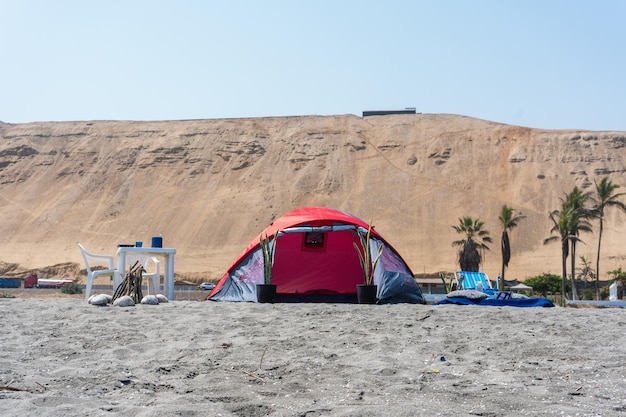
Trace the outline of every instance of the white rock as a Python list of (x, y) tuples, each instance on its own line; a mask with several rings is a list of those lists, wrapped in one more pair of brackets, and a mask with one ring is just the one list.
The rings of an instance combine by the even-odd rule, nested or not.
[(124, 307), (135, 306), (135, 303), (131, 296), (126, 295), (121, 297), (117, 299), (113, 302), (113, 305), (121, 307)]
[(141, 304), (156, 305), (160, 304), (159, 303), (157, 296), (153, 295), (145, 295), (141, 301)]
[(156, 296), (160, 304), (161, 303), (167, 303), (170, 301), (162, 294), (157, 294)]
[(93, 305), (101, 306), (109, 304), (111, 297), (105, 294), (98, 294), (96, 295), (92, 295), (89, 299), (89, 303)]

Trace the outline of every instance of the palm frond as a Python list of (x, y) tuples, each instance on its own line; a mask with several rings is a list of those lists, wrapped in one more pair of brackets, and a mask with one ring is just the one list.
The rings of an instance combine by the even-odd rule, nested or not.
[(260, 244), (262, 252), (263, 257), (264, 275), (264, 284), (271, 284), (272, 280), (272, 276), (274, 260), (274, 255), (279, 231), (277, 230), (273, 237), (269, 237), (266, 233), (265, 236), (261, 235), (260, 240)]
[(353, 241), (353, 245), (358, 254), (360, 264), (362, 269), (365, 285), (372, 285), (374, 281), (374, 272), (377, 264), (382, 254), (385, 245), (381, 242), (378, 248), (378, 252), (374, 260), (372, 261), (370, 249), (371, 239), (371, 234), (372, 226), (369, 224), (366, 234), (359, 228), (355, 229), (359, 239), (359, 244)]

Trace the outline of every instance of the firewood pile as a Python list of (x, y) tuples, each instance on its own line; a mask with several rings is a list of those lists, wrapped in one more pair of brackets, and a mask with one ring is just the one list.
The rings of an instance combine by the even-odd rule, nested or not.
[(115, 290), (112, 300), (113, 301), (123, 296), (127, 295), (134, 299), (134, 303), (140, 303), (143, 297), (141, 286), (142, 282), (142, 275), (145, 270), (140, 262), (138, 260), (130, 269), (123, 280)]

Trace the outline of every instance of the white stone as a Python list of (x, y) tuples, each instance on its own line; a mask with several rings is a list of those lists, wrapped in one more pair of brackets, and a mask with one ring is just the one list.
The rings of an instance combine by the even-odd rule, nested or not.
[(135, 303), (131, 296), (126, 295), (121, 297), (117, 299), (113, 302), (113, 305), (121, 307), (126, 307), (135, 306)]
[(157, 294), (156, 296), (160, 304), (161, 303), (168, 303), (169, 301), (167, 297), (162, 294)]
[(156, 305), (160, 304), (159, 303), (157, 296), (153, 295), (145, 295), (141, 301), (141, 304)]
[(95, 295), (92, 295), (89, 299), (89, 303), (93, 305), (101, 306), (106, 305), (110, 303), (111, 297), (105, 294), (99, 294)]

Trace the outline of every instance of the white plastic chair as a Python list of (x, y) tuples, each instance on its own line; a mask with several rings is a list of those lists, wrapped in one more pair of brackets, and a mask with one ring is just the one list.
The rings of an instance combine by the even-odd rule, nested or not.
[[(87, 283), (85, 293), (85, 300), (89, 298), (94, 279), (99, 276), (105, 275), (113, 276), (114, 283), (119, 283), (121, 280), (119, 273), (114, 266), (114, 257), (112, 256), (95, 254), (88, 252), (79, 242), (78, 244), (84, 260), (87, 272)], [(105, 266), (105, 269), (92, 269), (98, 265)]]
[(615, 282), (611, 284), (609, 288), (610, 293), (609, 297), (609, 301), (617, 301), (618, 299), (618, 284), (619, 283)]
[[(160, 284), (160, 261), (156, 257), (147, 255), (137, 254), (128, 254), (126, 258), (130, 269), (137, 261), (141, 263), (145, 271), (142, 275), (142, 278), (148, 279), (147, 289), (148, 287), (148, 294), (155, 295), (159, 294)], [(154, 270), (149, 269), (150, 264), (154, 264)]]

